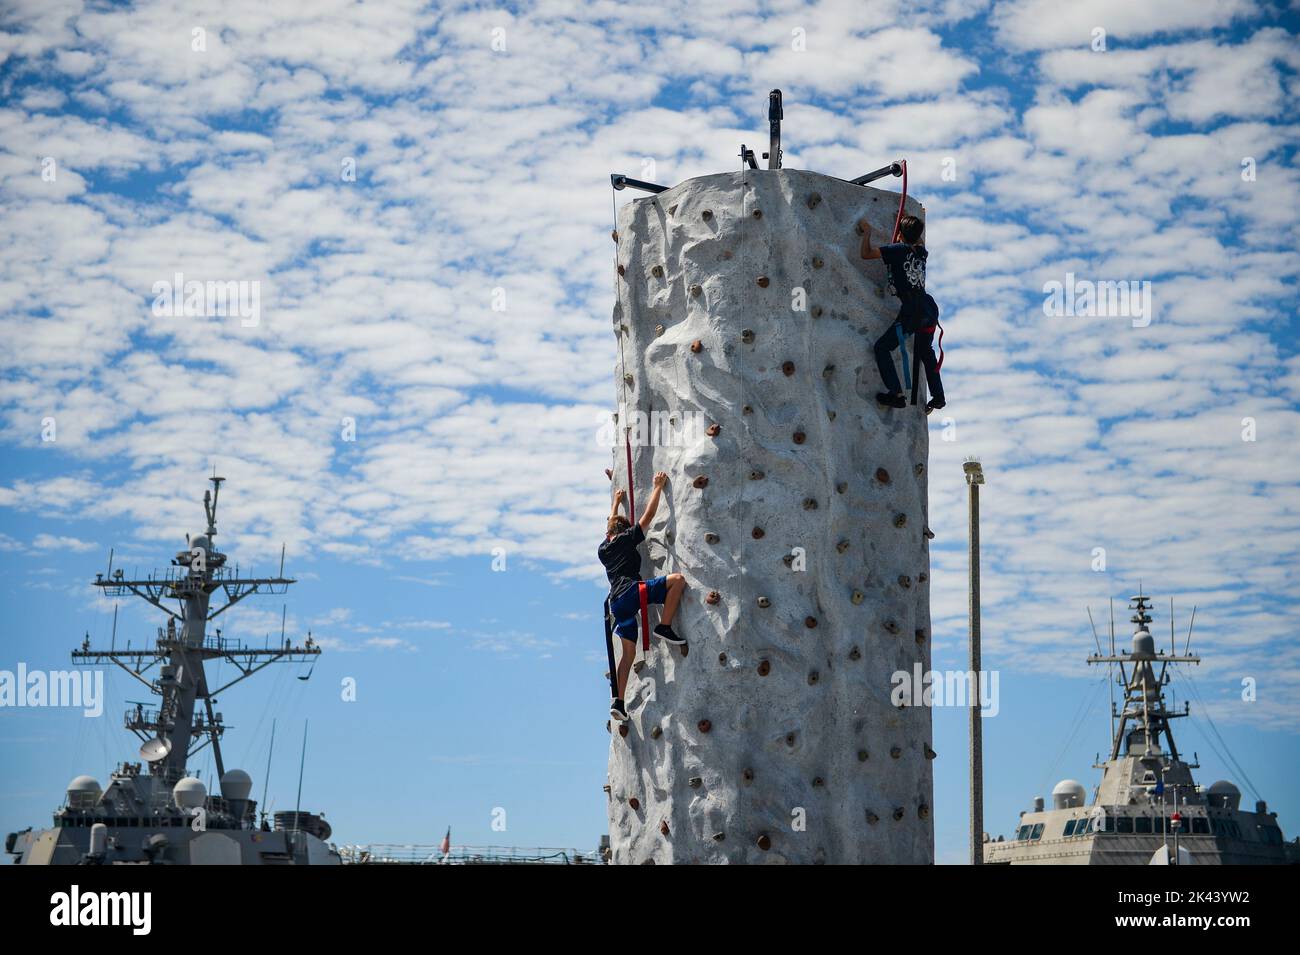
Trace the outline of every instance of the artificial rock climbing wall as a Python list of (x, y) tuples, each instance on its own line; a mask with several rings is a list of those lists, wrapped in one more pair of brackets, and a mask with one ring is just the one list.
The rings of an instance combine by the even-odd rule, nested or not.
[[(877, 239), (888, 242), (897, 208), (897, 194), (797, 170), (750, 170), (702, 177), (623, 205), (618, 218), (618, 293), (613, 322), (623, 355), (617, 378), (619, 437), (631, 425), (637, 509), (645, 504), (654, 471), (667, 471), (670, 482), (644, 549), (643, 576), (681, 572), (690, 585), (675, 626), (690, 642), (686, 655), (656, 639), (628, 683), (629, 724), (611, 724), (608, 805), (613, 860), (618, 863), (676, 862), (925, 863), (933, 860), (931, 723), (928, 708), (891, 705), (892, 674), (930, 666), (926, 475), (928, 439), (923, 411), (879, 409), (873, 398), (880, 385), (870, 349), (898, 310), (880, 263), (860, 260), (855, 221), (867, 216)], [(622, 446), (613, 460), (616, 486), (627, 486)]]

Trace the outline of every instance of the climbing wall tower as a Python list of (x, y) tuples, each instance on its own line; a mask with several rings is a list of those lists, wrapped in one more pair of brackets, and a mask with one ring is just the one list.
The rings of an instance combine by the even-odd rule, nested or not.
[(608, 807), (613, 860), (618, 863), (672, 862), (925, 863), (933, 861), (931, 720), (928, 708), (894, 706), (892, 675), (930, 669), (926, 418), (918, 406), (886, 411), (874, 402), (879, 383), (870, 348), (896, 316), (881, 262), (860, 260), (855, 222), (865, 215), (878, 241), (889, 241), (898, 195), (813, 173), (785, 169), (740, 171), (701, 177), (622, 206), (617, 226), (618, 294), (613, 323), (620, 342), (615, 486), (627, 486), (622, 434), (630, 427), (637, 508), (644, 506), (655, 470), (669, 473), (669, 486), (645, 546), (644, 576), (681, 572), (690, 584), (675, 628), (691, 641), (686, 655), (656, 639), (628, 683), (629, 724), (611, 724)]

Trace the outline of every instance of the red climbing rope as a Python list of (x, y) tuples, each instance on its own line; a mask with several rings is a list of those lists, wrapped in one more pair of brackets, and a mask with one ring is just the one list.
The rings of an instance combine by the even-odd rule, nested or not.
[(892, 241), (897, 243), (901, 237), (900, 232), (901, 220), (904, 214), (904, 208), (907, 196), (907, 161), (904, 159), (900, 160), (902, 181), (902, 190), (894, 227)]
[[(630, 427), (625, 425), (625, 441), (626, 457), (628, 476), (628, 500), (629, 504), (628, 511), (630, 522), (636, 522), (635, 511), (635, 501), (633, 481), (633, 476), (632, 453), (630, 442)], [(627, 414), (626, 404), (623, 412)]]
[(648, 623), (648, 584), (643, 580), (638, 582), (642, 644), (643, 651), (648, 652), (650, 647)]

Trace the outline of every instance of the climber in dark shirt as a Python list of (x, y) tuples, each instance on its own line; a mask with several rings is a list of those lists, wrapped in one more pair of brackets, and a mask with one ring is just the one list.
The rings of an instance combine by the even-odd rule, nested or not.
[(896, 320), (874, 344), (874, 355), (886, 391), (877, 395), (878, 402), (888, 407), (903, 408), (906, 402), (891, 353), (902, 343), (904, 335), (912, 335), (915, 352), (924, 366), (930, 397), (925, 409), (927, 414), (946, 405), (939, 372), (940, 362), (934, 352), (932, 337), (938, 318), (938, 303), (925, 291), (925, 276), (928, 253), (923, 243), (924, 224), (918, 217), (908, 215), (900, 219), (899, 232), (903, 241), (875, 247), (871, 243), (871, 227), (865, 219), (858, 222), (862, 230), (861, 257), (865, 260), (880, 259), (885, 263), (890, 292), (898, 297), (901, 304)]
[[(627, 680), (635, 654), (640, 606), (641, 557), (637, 546), (645, 540), (645, 532), (654, 517), (668, 476), (660, 471), (654, 476), (653, 489), (639, 522), (633, 526), (620, 512), (627, 493), (621, 489), (616, 491), (607, 526), (606, 538), (599, 548), (598, 555), (606, 570), (610, 584), (609, 607), (615, 621), (614, 631), (622, 639), (622, 653), (617, 666), (617, 695), (611, 704), (610, 713), (615, 720), (625, 721), (628, 717), (624, 701)], [(682, 575), (674, 573), (646, 580), (647, 604), (663, 604), (660, 621), (652, 632), (670, 644), (685, 646), (687, 641), (676, 633), (671, 625), (687, 582)]]

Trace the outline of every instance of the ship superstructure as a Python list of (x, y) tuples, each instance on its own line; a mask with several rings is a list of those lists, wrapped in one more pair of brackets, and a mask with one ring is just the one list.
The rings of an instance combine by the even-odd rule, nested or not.
[(1113, 635), (1110, 654), (1090, 654), (1087, 663), (1116, 667), (1125, 698), (1117, 711), (1112, 704), (1113, 736), (1108, 758), (1093, 767), (1104, 772), (1089, 805), (1083, 784), (1067, 779), (1054, 786), (1050, 809), (1039, 796), (1031, 810), (1022, 813), (1013, 835), (985, 844), (986, 864), (1277, 864), (1300, 862), (1300, 843), (1286, 841), (1275, 816), (1261, 799), (1252, 811), (1240, 807), (1241, 792), (1233, 783), (1221, 780), (1204, 789), (1195, 782), (1191, 771), (1200, 767), (1194, 758), (1188, 761), (1175, 742), (1171, 723), (1190, 714), (1187, 702), (1179, 712), (1166, 706), (1165, 693), (1173, 667), (1200, 664), (1200, 657), (1189, 653), (1190, 643), (1179, 655), (1171, 632), (1169, 651), (1158, 649), (1151, 631), (1151, 597), (1141, 594), (1130, 598), (1135, 628), (1131, 651), (1115, 653)]
[[(125, 713), (125, 726), (141, 740), (138, 762), (121, 762), (103, 789), (91, 775), (77, 776), (68, 786), (65, 802), (55, 813), (53, 829), (10, 833), (4, 846), (18, 864), (340, 864), (338, 852), (327, 843), (331, 828), (318, 814), (297, 811), (276, 813), (273, 821), (259, 820), (249, 773), (225, 767), (220, 746), (226, 728), (217, 706), (219, 695), (272, 663), (313, 661), (320, 651), (309, 636), (302, 646), (282, 637), (276, 645), (258, 649), (209, 631), (209, 624), (234, 605), (254, 594), (283, 594), (294, 581), (280, 572), (276, 577), (244, 577), (216, 547), (218, 497), (224, 478), (213, 476), (203, 497), (206, 529), (188, 537), (165, 574), (132, 580), (111, 566), (93, 582), (106, 596), (138, 596), (167, 616), (152, 645), (119, 647), (93, 649), (88, 638), (71, 656), (76, 665), (112, 664), (122, 668), (160, 699), (156, 707), (134, 704)], [(188, 767), (193, 756), (210, 746), (221, 795), (210, 794)], [(213, 688), (204, 664), (215, 659), (233, 666), (233, 677)]]

